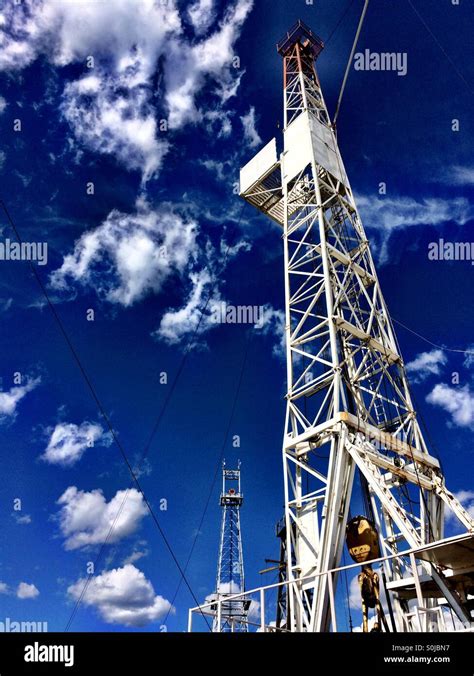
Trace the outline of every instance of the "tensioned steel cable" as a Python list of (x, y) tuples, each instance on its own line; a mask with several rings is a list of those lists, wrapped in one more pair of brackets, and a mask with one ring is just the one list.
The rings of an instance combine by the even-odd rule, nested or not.
[[(212, 497), (224, 454), (233, 421), (237, 403), (244, 375), (251, 335), (249, 330), (247, 336), (241, 367), (228, 421), (220, 451), (216, 464), (216, 466), (202, 514), (192, 543), (184, 569), (186, 573), (195, 549), (196, 544)], [(181, 576), (171, 602), (171, 605), (164, 620), (166, 622), (179, 592), (183, 578)]]
[[(119, 440), (108, 416), (84, 367), (70, 339), (66, 330), (33, 263), (30, 261), (30, 267), (37, 282), (52, 313), (54, 319), (73, 357), (97, 407), (104, 421), (110, 432), (114, 442), (120, 452), (122, 458), (125, 463), (132, 478), (132, 482), (140, 493), (145, 504), (174, 562), (182, 576), (196, 604), (200, 605), (189, 583), (159, 522), (150, 503), (147, 498), (141, 486), (137, 476), (128, 458), (122, 445)], [(22, 239), (10, 214), (3, 200), (0, 199), (0, 204), (14, 233), (20, 245), (22, 244)], [(71, 624), (67, 624), (66, 632)]]
[(435, 343), (429, 339), (417, 332), (411, 329), (400, 321), (396, 319), (391, 314), (391, 319), (408, 331), (430, 345), (444, 351), (456, 353), (461, 353), (467, 355), (474, 355), (474, 351), (465, 349), (461, 349), (451, 348), (441, 345)]
[[(154, 424), (150, 435), (139, 460), (135, 467), (138, 473), (150, 450), (153, 441), (175, 388), (180, 375), (183, 370), (189, 354), (193, 346), (201, 325), (204, 316), (215, 289), (215, 284), (210, 290), (205, 302), (198, 310), (200, 314), (199, 319), (193, 332), (186, 346), (179, 366), (171, 387), (156, 420)], [(97, 566), (108, 544), (117, 522), (127, 501), (130, 490), (133, 486), (133, 482), (127, 489), (117, 512), (94, 562), (94, 571)], [(83, 600), (89, 586), (95, 574), (91, 572), (86, 579), (82, 590), (76, 602), (68, 622), (66, 630), (70, 627), (75, 616)], [(221, 267), (219, 273), (225, 268), (230, 248), (230, 244), (228, 244), (224, 253)], [(244, 201), (236, 224), (240, 224), (246, 204)]]
[(348, 12), (352, 6), (354, 4), (355, 0), (349, 0), (345, 8), (341, 14), (336, 24), (326, 40), (324, 41), (325, 47), (328, 44), (336, 32), (346, 16)]
[(459, 69), (454, 61), (446, 51), (421, 14), (418, 10), (413, 4), (412, 0), (408, 0), (408, 3), (424, 27), (452, 67), (453, 69), (461, 80), (464, 83), (471, 94), (474, 94), (474, 90), (472, 86), (466, 79)]
[(337, 103), (334, 118), (332, 124), (333, 128), (335, 128), (337, 119), (339, 112), (342, 100), (343, 95), (347, 81), (353, 58), (365, 17), (367, 9), (369, 4), (369, 0), (365, 0), (364, 5), (359, 22), (355, 37), (348, 61), (342, 84)]

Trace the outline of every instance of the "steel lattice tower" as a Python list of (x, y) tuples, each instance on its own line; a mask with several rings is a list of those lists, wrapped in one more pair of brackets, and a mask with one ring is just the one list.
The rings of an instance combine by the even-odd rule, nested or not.
[[(222, 599), (234, 594), (245, 591), (244, 567), (240, 519), (240, 509), (243, 503), (240, 480), (240, 461), (237, 469), (226, 469), (224, 461), (222, 473), (222, 492), (220, 498), (220, 505), (223, 511), (222, 516), (219, 554), (216, 587), (216, 597)], [(220, 616), (216, 615), (213, 625), (213, 631), (230, 632), (244, 632), (248, 631), (246, 622), (248, 610), (248, 604), (244, 599), (224, 601), (221, 607)]]
[[(289, 584), (287, 628), (293, 631), (324, 631), (336, 629), (329, 600), (336, 593), (337, 575), (320, 574), (340, 566), (351, 500), (356, 487), (364, 496), (379, 533), (382, 557), (443, 540), (444, 508), (450, 509), (464, 530), (473, 533), (474, 522), (458, 501), (447, 491), (439, 461), (428, 452), (412, 401), (404, 365), (391, 320), (381, 290), (369, 246), (338, 147), (337, 138), (326, 107), (314, 63), (323, 48), (323, 42), (299, 21), (276, 47), (283, 59), (284, 95), (283, 151), (278, 160), (274, 138), (240, 171), (241, 196), (283, 227), (286, 324), (287, 406), (283, 450), (287, 552), (287, 577)], [(415, 629), (408, 601), (416, 599), (427, 632), (438, 628), (437, 598), (441, 596), (462, 622), (470, 622), (467, 594), (472, 592), (473, 556), (470, 561), (470, 581), (447, 579), (437, 558), (422, 561), (411, 554), (409, 567), (395, 558), (384, 561), (384, 570), (399, 632)], [(414, 565), (422, 570), (422, 583), (413, 582)]]

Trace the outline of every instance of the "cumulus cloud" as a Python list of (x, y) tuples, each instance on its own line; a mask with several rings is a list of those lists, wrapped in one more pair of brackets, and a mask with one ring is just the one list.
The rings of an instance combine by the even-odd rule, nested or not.
[(157, 124), (151, 100), (153, 94), (150, 90), (139, 85), (133, 86), (128, 72), (112, 76), (103, 73), (74, 81), (66, 85), (63, 96), (62, 111), (73, 131), (77, 141), (93, 152), (112, 155), (127, 168), (142, 171), (143, 184), (157, 174), (162, 165), (163, 159), (169, 148), (168, 140), (157, 137)]
[(8, 418), (14, 418), (16, 414), (16, 410), (19, 402), (40, 383), (41, 379), (39, 378), (26, 378), (26, 381), (24, 385), (13, 386), (9, 391), (0, 392), (0, 422)]
[[(66, 550), (72, 550), (106, 542), (112, 544), (119, 541), (135, 532), (138, 528), (142, 519), (148, 512), (142, 496), (136, 489), (119, 490), (111, 500), (107, 502), (101, 490), (97, 489), (87, 492), (79, 490), (74, 486), (69, 486), (57, 502), (61, 507), (58, 517), (61, 532), (65, 539), (64, 546)], [(114, 527), (108, 538), (112, 523)]]
[[(0, 13), (0, 70), (24, 69), (42, 54), (54, 65), (61, 66), (83, 61), (94, 55), (92, 74), (68, 83), (64, 91), (62, 110), (72, 129), (77, 141), (94, 152), (111, 154), (128, 168), (141, 170), (144, 182), (157, 173), (170, 146), (157, 129), (155, 114), (155, 100), (162, 102), (162, 110), (171, 128), (177, 129), (190, 122), (196, 122), (205, 117), (206, 110), (198, 110), (196, 99), (203, 88), (209, 85), (209, 95), (215, 94), (217, 103), (222, 104), (235, 94), (240, 81), (241, 71), (233, 66), (234, 46), (254, 0), (240, 0), (228, 7), (221, 21), (208, 36), (204, 35), (215, 19), (213, 0), (197, 0), (188, 9), (187, 16), (198, 38), (191, 41), (184, 35), (179, 10), (171, 4), (145, 0), (136, 3), (129, 0), (114, 0), (113, 14), (107, 2), (78, 3), (67, 0), (25, 0), (17, 5), (9, 2)], [(160, 98), (154, 99), (156, 83), (153, 78), (158, 68), (160, 76)]]
[(20, 582), (17, 589), (16, 594), (17, 598), (22, 599), (33, 599), (39, 596), (39, 591), (35, 585), (24, 582)]
[(3, 582), (0, 582), (0, 594), (8, 594), (9, 592), (9, 588), (7, 584)]
[(81, 599), (83, 604), (96, 608), (99, 614), (105, 622), (112, 624), (119, 624), (130, 627), (142, 627), (158, 620), (170, 611), (175, 612), (168, 600), (159, 595), (156, 595), (152, 584), (141, 571), (131, 564), (127, 564), (121, 568), (112, 569), (92, 578), (87, 587), (86, 591), (82, 597), (86, 579), (80, 579), (68, 588), (68, 594), (75, 600)]
[(363, 222), (366, 227), (378, 231), (381, 238), (381, 247), (379, 253), (379, 263), (386, 263), (389, 258), (388, 246), (390, 238), (394, 231), (422, 225), (439, 225), (453, 221), (463, 225), (474, 218), (474, 205), (467, 199), (462, 197), (449, 199), (433, 198), (416, 199), (409, 197), (387, 197), (376, 198), (364, 196), (358, 196), (356, 201), (360, 209)]
[(452, 423), (460, 427), (474, 428), (474, 394), (470, 389), (469, 385), (453, 387), (443, 383), (438, 383), (425, 400), (434, 405), (439, 406), (451, 415)]
[(152, 66), (156, 58), (164, 49), (164, 43), (168, 35), (181, 30), (179, 12), (173, 6), (151, 0), (142, 0), (138, 3), (131, 3), (127, 0), (114, 0), (114, 11), (111, 17), (109, 4), (105, 2), (80, 3), (67, 0), (23, 0), (20, 4), (10, 3), (5, 5), (0, 16), (0, 70), (22, 69), (43, 54), (55, 65), (62, 66), (81, 60), (92, 54), (99, 56), (114, 57), (118, 61), (130, 54), (134, 46), (139, 45), (145, 51), (147, 62)]
[(244, 139), (248, 144), (251, 149), (261, 144), (261, 138), (258, 133), (256, 127), (255, 108), (252, 106), (246, 115), (240, 117), (244, 132)]
[(85, 421), (79, 425), (71, 423), (61, 423), (57, 424), (52, 432), (46, 449), (41, 458), (45, 461), (51, 464), (56, 464), (66, 467), (72, 466), (81, 459), (87, 448), (94, 446), (98, 441), (103, 445), (109, 446), (112, 441), (110, 435), (104, 433), (104, 429), (98, 424)]
[[(217, 250), (207, 238), (203, 247), (198, 243), (199, 231), (197, 222), (189, 216), (184, 207), (165, 204), (154, 210), (143, 200), (138, 200), (136, 214), (127, 214), (115, 210), (97, 227), (82, 234), (75, 243), (72, 252), (65, 255), (61, 266), (50, 274), (50, 287), (61, 294), (76, 293), (77, 286), (95, 291), (99, 297), (109, 302), (128, 307), (141, 300), (147, 295), (160, 293), (166, 280), (173, 274), (177, 274), (183, 284), (184, 298), (180, 306), (168, 308), (164, 313), (157, 328), (152, 335), (170, 345), (178, 344), (194, 333), (199, 323), (199, 333), (202, 334), (218, 325), (213, 319), (214, 310), (222, 298), (218, 287), (216, 268), (223, 268), (242, 251), (250, 251), (251, 245), (242, 239), (232, 246), (222, 240)], [(266, 311), (263, 333), (269, 333), (272, 318)]]
[(412, 379), (416, 382), (420, 382), (426, 380), (429, 375), (440, 375), (441, 367), (447, 363), (447, 358), (443, 351), (439, 349), (434, 349), (430, 351), (421, 353), (416, 356), (415, 359), (406, 364), (406, 371), (412, 375)]
[(60, 268), (53, 272), (50, 278), (51, 286), (60, 292), (69, 289), (71, 282), (77, 282), (83, 286), (95, 289), (100, 296), (113, 303), (129, 306), (151, 293), (158, 293), (167, 277), (174, 272), (182, 273), (197, 254), (197, 224), (192, 220), (186, 220), (171, 208), (165, 205), (154, 211), (145, 204), (134, 214), (127, 214), (113, 210), (104, 222), (96, 228), (83, 233), (75, 243), (73, 252), (66, 255)]
[[(242, 591), (240, 585), (236, 581), (232, 580), (227, 582), (222, 582), (219, 586), (218, 593), (214, 592), (206, 596), (205, 603), (210, 603), (216, 600), (223, 595), (231, 595), (238, 594)], [(260, 603), (258, 600), (247, 597), (250, 601), (247, 612), (247, 619), (253, 622), (260, 621)]]

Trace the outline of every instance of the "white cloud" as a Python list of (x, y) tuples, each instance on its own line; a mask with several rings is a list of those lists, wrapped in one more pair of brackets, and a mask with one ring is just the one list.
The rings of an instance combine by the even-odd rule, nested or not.
[[(215, 282), (207, 269), (190, 273), (191, 288), (185, 303), (181, 308), (165, 312), (158, 328), (152, 335), (171, 345), (176, 344), (194, 333), (199, 324), (199, 335), (218, 325), (212, 321), (212, 313), (216, 303), (221, 301), (219, 291), (215, 288)], [(207, 297), (211, 297), (206, 307)]]
[(25, 67), (43, 53), (53, 64), (61, 66), (84, 59), (91, 54), (95, 56), (115, 57), (118, 61), (126, 56), (138, 45), (144, 50), (148, 62), (153, 64), (158, 55), (165, 49), (165, 40), (170, 33), (180, 32), (181, 28), (178, 9), (153, 0), (142, 0), (135, 4), (127, 0), (114, 0), (113, 14), (108, 2), (72, 2), (68, 0), (56, 0), (52, 2), (40, 0), (24, 0), (18, 4), (10, 3), (4, 7), (0, 16), (0, 69), (5, 70)]
[(0, 96), (0, 115), (5, 111), (7, 104), (7, 103), (4, 97)]
[(77, 141), (94, 152), (113, 155), (119, 162), (128, 168), (141, 171), (144, 183), (159, 172), (163, 159), (169, 148), (168, 140), (157, 138), (157, 125), (151, 99), (152, 92), (148, 88), (138, 85), (134, 86), (130, 81), (135, 77), (127, 72), (122, 74), (110, 76), (103, 73), (95, 76), (88, 76), (67, 84), (64, 90), (62, 109), (65, 118), (71, 126)]
[[(228, 582), (224, 582), (219, 585), (218, 593), (214, 592), (206, 596), (205, 603), (210, 603), (218, 599), (220, 595), (225, 595), (238, 594), (242, 591), (240, 586), (236, 581), (232, 580)], [(247, 620), (254, 622), (260, 622), (260, 601), (246, 597), (251, 600), (247, 612)]]
[(9, 588), (7, 584), (3, 582), (0, 582), (0, 594), (8, 594), (9, 592)]
[(60, 268), (52, 273), (50, 280), (53, 288), (64, 291), (69, 288), (70, 281), (78, 282), (83, 286), (95, 289), (100, 296), (113, 303), (129, 306), (151, 293), (158, 293), (167, 277), (174, 272), (182, 273), (197, 254), (197, 224), (192, 220), (186, 220), (164, 204), (159, 210), (151, 211), (147, 205), (142, 205), (136, 214), (124, 214), (114, 209), (102, 224), (93, 230), (85, 232), (75, 243), (73, 253), (66, 255)]
[(1, 421), (8, 417), (13, 418), (16, 414), (17, 404), (40, 383), (41, 379), (39, 378), (27, 378), (25, 384), (14, 386), (7, 392), (0, 392), (0, 421)]
[(34, 584), (29, 584), (25, 582), (20, 582), (16, 592), (17, 598), (22, 599), (33, 599), (39, 596), (39, 591)]
[(222, 236), (220, 243), (220, 250), (221, 262), (228, 261), (238, 255), (240, 251), (247, 252), (252, 249), (252, 243), (244, 239), (239, 239), (234, 245), (230, 245)]
[(412, 379), (416, 382), (424, 381), (430, 375), (440, 375), (441, 367), (447, 363), (447, 358), (443, 351), (439, 349), (434, 349), (430, 351), (418, 354), (415, 359), (406, 364), (406, 371), (413, 375)]
[(240, 117), (241, 122), (244, 130), (244, 139), (248, 144), (251, 149), (261, 144), (261, 139), (256, 128), (255, 109), (252, 105), (246, 115)]
[[(0, 311), (5, 312), (7, 312), (11, 307), (13, 303), (13, 298), (9, 297), (4, 299), (0, 297)], [(1, 163), (1, 158), (0, 161)]]
[(134, 563), (142, 558), (148, 556), (148, 550), (139, 550), (135, 549), (130, 555), (126, 557), (123, 563), (125, 565)]
[(231, 166), (230, 162), (226, 160), (224, 161), (220, 161), (209, 159), (199, 161), (207, 170), (215, 174), (216, 178), (220, 181), (228, 180), (227, 168), (230, 168)]
[(275, 341), (272, 352), (274, 356), (280, 359), (284, 359), (286, 355), (285, 321), (285, 313), (281, 310), (274, 309), (271, 305), (267, 304), (263, 308), (260, 325), (255, 325), (255, 330), (262, 334), (271, 336)]
[(360, 588), (358, 580), (358, 574), (356, 574), (351, 580), (349, 587), (349, 608), (354, 609), (361, 610), (361, 595)]
[(392, 198), (388, 197), (372, 198), (361, 196), (357, 198), (357, 202), (363, 213), (366, 225), (376, 229), (388, 231), (424, 224), (436, 225), (453, 220), (463, 224), (474, 217), (474, 207), (467, 199), (462, 197), (449, 199), (431, 198), (426, 198), (418, 200), (410, 197), (398, 197)]
[(198, 35), (204, 34), (213, 22), (215, 18), (214, 0), (197, 0), (188, 8), (188, 17), (194, 28), (195, 33)]
[(176, 129), (187, 123), (200, 121), (207, 111), (197, 109), (196, 98), (205, 86), (215, 87), (214, 93), (221, 104), (236, 94), (242, 72), (233, 65), (234, 45), (253, 4), (253, 0), (238, 0), (227, 9), (222, 20), (208, 36), (203, 37), (215, 18), (212, 0), (198, 0), (189, 7), (187, 17), (192, 23), (198, 39), (189, 40), (183, 32), (179, 10), (171, 4), (151, 0), (114, 0), (113, 12), (107, 2), (72, 2), (68, 0), (24, 0), (19, 5), (7, 4), (0, 14), (0, 70), (24, 69), (42, 54), (56, 67), (86, 61), (87, 57), (94, 56), (94, 74), (69, 83), (64, 90), (63, 111), (78, 141), (96, 152), (111, 154), (129, 169), (140, 169), (144, 182), (158, 172), (169, 145), (157, 130), (153, 98), (155, 93), (154, 75), (160, 62), (160, 96), (170, 127)]
[(474, 218), (474, 206), (468, 199), (460, 197), (448, 199), (434, 198), (415, 199), (410, 197), (384, 197), (376, 198), (359, 195), (356, 199), (365, 227), (379, 231), (382, 239), (382, 244), (379, 253), (379, 264), (385, 263), (389, 260), (388, 242), (393, 231), (421, 225), (431, 225), (435, 226), (454, 221), (462, 225)]
[(474, 167), (468, 167), (457, 165), (444, 169), (440, 179), (441, 182), (449, 185), (466, 186), (474, 185)]
[[(110, 544), (117, 542), (135, 532), (139, 526), (142, 519), (148, 512), (142, 496), (136, 489), (119, 490), (111, 500), (107, 502), (101, 490), (97, 489), (87, 492), (78, 490), (75, 486), (69, 486), (56, 503), (62, 506), (58, 516), (61, 532), (65, 539), (64, 546), (66, 550), (72, 550), (105, 542), (107, 537)], [(108, 538), (112, 523), (114, 527)]]
[(447, 412), (451, 414), (452, 421), (456, 426), (474, 428), (474, 394), (470, 389), (469, 385), (451, 387), (443, 383), (438, 383), (426, 398), (429, 403), (439, 406)]
[[(464, 507), (468, 512), (474, 520), (474, 490), (460, 490), (453, 495)], [(451, 511), (450, 514), (454, 514)]]
[(172, 129), (177, 129), (190, 122), (198, 122), (202, 115), (195, 105), (196, 93), (203, 88), (207, 78), (216, 83), (218, 88), (216, 92), (223, 103), (235, 93), (236, 78), (241, 78), (237, 69), (233, 68), (234, 45), (240, 34), (241, 29), (253, 5), (253, 0), (240, 0), (227, 9), (226, 13), (217, 30), (204, 40), (194, 45), (185, 45), (181, 42), (170, 42), (168, 54), (168, 66), (165, 70), (166, 100), (169, 112), (168, 119)]
[[(187, 339), (198, 330), (194, 344), (202, 344), (201, 338), (203, 334), (214, 328), (220, 327), (220, 323), (214, 318), (221, 315), (223, 300), (214, 278), (207, 269), (190, 273), (191, 287), (184, 305), (177, 309), (168, 310), (163, 316), (157, 330), (152, 334), (155, 338), (163, 340), (170, 345), (175, 345)], [(284, 312), (267, 304), (261, 307), (260, 321), (252, 326), (259, 335), (269, 336), (274, 339), (273, 355), (278, 358), (285, 358)], [(227, 259), (236, 255), (242, 250), (246, 251), (250, 248), (245, 241), (227, 249)]]
[(217, 139), (229, 137), (232, 131), (232, 122), (233, 112), (224, 110), (220, 104), (217, 109), (204, 112), (202, 116), (202, 120), (209, 135)]
[(20, 516), (16, 514), (14, 514), (15, 519), (18, 524), (23, 525), (27, 525), (31, 523), (32, 519), (30, 515), (26, 515)]
[(95, 607), (104, 621), (113, 624), (119, 624), (131, 627), (142, 627), (158, 620), (169, 611), (174, 611), (169, 601), (156, 594), (151, 583), (140, 570), (131, 564), (127, 564), (121, 568), (112, 569), (92, 578), (83, 597), (82, 594), (86, 583), (85, 579), (80, 579), (68, 588), (68, 594), (75, 600), (82, 598), (82, 603), (88, 606)]
[(58, 423), (52, 432), (46, 449), (41, 458), (48, 463), (60, 465), (64, 467), (69, 467), (78, 462), (88, 448), (93, 446), (98, 442), (107, 446), (111, 444), (112, 440), (110, 435), (104, 434), (103, 428), (96, 423), (84, 422), (79, 425), (71, 423)]
[(470, 345), (469, 345), (465, 352), (465, 357), (463, 362), (463, 366), (466, 368), (471, 368), (474, 364), (474, 345), (472, 344)]
[(213, 592), (205, 597), (205, 603), (210, 603), (214, 601), (219, 598), (219, 595), (230, 594), (238, 594), (241, 590), (240, 585), (235, 581), (233, 580), (228, 582), (222, 582), (219, 587), (218, 592), (220, 593)]

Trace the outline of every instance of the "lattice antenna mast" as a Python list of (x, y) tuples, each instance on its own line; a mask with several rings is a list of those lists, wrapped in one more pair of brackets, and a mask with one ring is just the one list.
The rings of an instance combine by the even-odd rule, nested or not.
[[(284, 149), (278, 161), (275, 138), (241, 170), (241, 196), (283, 226), (286, 324), (287, 392), (286, 426), (283, 445), (289, 597), (288, 628), (295, 631), (326, 631), (331, 625), (329, 594), (334, 595), (338, 577), (321, 574), (340, 565), (356, 469), (361, 478), (380, 537), (383, 557), (443, 538), (444, 508), (448, 506), (464, 529), (473, 531), (474, 523), (458, 501), (446, 490), (439, 461), (429, 454), (415, 412), (402, 359), (369, 248), (326, 107), (314, 63), (323, 48), (323, 42), (300, 20), (276, 47), (283, 58), (284, 86)], [(384, 562), (384, 570), (393, 599), (398, 629), (409, 630), (407, 601), (401, 590), (411, 572), (395, 559)], [(433, 584), (462, 622), (471, 619), (461, 592), (450, 585), (436, 565), (422, 564)], [(436, 605), (435, 594), (425, 596), (417, 589), (418, 601), (427, 611)], [(428, 628), (436, 629), (435, 619)]]
[[(221, 599), (237, 593), (245, 591), (244, 564), (240, 520), (240, 509), (243, 503), (243, 495), (241, 491), (240, 474), (240, 461), (237, 469), (227, 469), (224, 461), (222, 473), (222, 492), (220, 498), (220, 505), (223, 509), (216, 586), (216, 596)], [(214, 621), (213, 631), (230, 632), (246, 632), (248, 628), (246, 623), (248, 608), (248, 603), (241, 599), (234, 600), (230, 599), (222, 604), (220, 623), (217, 615)]]

